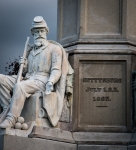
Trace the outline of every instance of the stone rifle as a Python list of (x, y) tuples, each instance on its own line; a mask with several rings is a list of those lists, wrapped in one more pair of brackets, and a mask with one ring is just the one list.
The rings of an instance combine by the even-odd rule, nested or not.
[[(23, 68), (24, 64), (21, 64), (18, 72), (16, 83), (20, 82), (22, 76)], [(26, 58), (27, 50), (28, 44), (30, 37), (27, 37), (27, 39), (24, 50), (23, 57), (24, 58)], [(5, 118), (5, 117), (9, 111), (10, 109), (10, 105), (9, 105), (5, 112), (4, 113), (4, 114), (1, 118), (0, 124)]]
[[(17, 77), (16, 83), (20, 82), (22, 76), (23, 68), (24, 64), (22, 63), (20, 66), (19, 71)], [(23, 57), (24, 58), (26, 58), (27, 49), (28, 43), (30, 38), (28, 36), (27, 39), (24, 50)]]

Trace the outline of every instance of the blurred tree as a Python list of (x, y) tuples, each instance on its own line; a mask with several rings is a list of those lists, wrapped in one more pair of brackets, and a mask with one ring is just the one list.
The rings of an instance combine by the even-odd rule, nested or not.
[(15, 57), (14, 61), (11, 61), (9, 58), (9, 62), (6, 62), (7, 66), (5, 67), (5, 71), (7, 75), (17, 75), (19, 70), (19, 61), (20, 55), (18, 59), (16, 58)]

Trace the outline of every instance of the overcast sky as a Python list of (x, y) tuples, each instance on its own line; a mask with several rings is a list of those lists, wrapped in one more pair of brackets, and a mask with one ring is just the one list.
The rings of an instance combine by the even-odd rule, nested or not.
[(23, 52), (27, 36), (31, 37), (30, 38), (30, 42), (32, 45), (33, 41), (33, 37), (31, 35), (30, 28), (34, 17), (37, 16), (43, 16), (49, 27), (49, 32), (48, 36), (47, 36), (49, 40), (56, 40), (57, 18), (57, 0), (0, 0), (0, 73), (5, 73), (4, 69), (5, 71), (6, 62), (9, 62), (9, 58), (14, 61), (14, 58), (18, 58), (19, 55), (23, 56)]

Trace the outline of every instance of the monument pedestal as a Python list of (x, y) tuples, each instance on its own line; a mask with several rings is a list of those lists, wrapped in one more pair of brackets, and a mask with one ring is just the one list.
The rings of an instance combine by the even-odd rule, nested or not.
[(73, 136), (78, 145), (78, 150), (131, 150), (136, 149), (135, 137), (136, 99), (135, 93), (136, 88), (134, 71), (136, 71), (136, 31), (135, 24), (136, 20), (134, 16), (136, 12), (135, 5), (135, 1), (123, 0), (78, 0), (74, 1), (70, 0), (65, 1), (59, 0), (58, 3), (58, 40), (65, 48), (69, 54), (69, 59), (74, 71), (74, 87), (73, 102), (71, 120), (71, 131), (73, 132)]
[(77, 141), (78, 145), (78, 150), (132, 150), (136, 149), (136, 137), (135, 139), (136, 134), (126, 133), (104, 133), (88, 132), (75, 132), (73, 135), (74, 139)]
[(25, 137), (9, 135), (9, 132), (8, 134), (0, 135), (0, 150), (46, 150), (44, 149), (53, 150), (135, 150), (136, 148), (136, 133), (113, 133), (87, 132), (73, 132), (65, 131), (58, 129), (53, 129), (44, 127), (40, 127), (34, 126), (32, 133), (28, 136), (30, 137)]
[(136, 51), (135, 47), (130, 47), (127, 45), (93, 45), (76, 45), (72, 47), (68, 47), (67, 50), (69, 53), (69, 59), (73, 67), (75, 72), (74, 89), (73, 103), (72, 126), (72, 131), (76, 131), (81, 132), (85, 131), (94, 132), (117, 132), (115, 133), (124, 132), (133, 132), (134, 126), (134, 118), (135, 114), (134, 105), (135, 104), (132, 98), (132, 74), (135, 69), (136, 71)]
[(38, 127), (34, 127), (33, 131), (32, 132), (29, 136), (29, 137), (34, 138), (38, 138), (54, 140), (64, 142), (72, 143), (77, 145), (77, 149), (74, 150), (134, 150), (131, 148), (136, 148), (136, 133), (115, 133), (107, 132), (109, 133), (91, 132), (72, 132), (55, 129), (46, 128)]
[[(136, 48), (128, 45), (109, 45), (101, 44), (101, 46), (96, 44), (85, 44), (87, 45), (80, 44), (75, 45), (67, 47), (67, 51), (69, 54), (69, 59), (75, 72), (73, 103), (73, 111), (72, 116), (71, 129), (73, 132), (73, 136), (78, 145), (79, 150), (132, 150), (136, 149), (136, 145), (135, 122), (135, 95), (132, 91), (132, 79), (133, 73), (136, 69)], [(134, 86), (134, 80), (133, 83)]]

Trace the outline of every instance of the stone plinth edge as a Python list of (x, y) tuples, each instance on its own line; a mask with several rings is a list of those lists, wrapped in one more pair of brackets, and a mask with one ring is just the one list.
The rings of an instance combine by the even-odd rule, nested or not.
[(57, 128), (55, 129), (43, 127), (34, 126), (32, 133), (28, 136), (31, 138), (39, 138), (52, 140), (66, 142), (71, 143), (75, 143), (75, 140), (74, 140), (71, 132), (58, 129)]
[(88, 132), (74, 132), (73, 135), (73, 137), (78, 144), (95, 144), (102, 145), (100, 144), (105, 145), (123, 145), (136, 144), (136, 133), (104, 133)]
[(50, 140), (42, 139), (33, 138), (21, 137), (9, 135), (1, 135), (0, 138), (0, 150), (77, 150), (77, 145), (72, 143), (62, 142)]
[(28, 130), (12, 129), (14, 128), (12, 128), (0, 129), (0, 135), (10, 135), (22, 137), (28, 137), (28, 136), (32, 131), (33, 128), (35, 124), (35, 122), (27, 122), (28, 128)]

